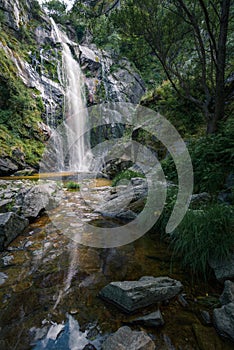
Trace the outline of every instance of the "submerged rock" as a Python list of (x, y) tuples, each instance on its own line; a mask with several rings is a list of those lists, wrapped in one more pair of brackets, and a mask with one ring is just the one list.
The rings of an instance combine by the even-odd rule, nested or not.
[(230, 304), (225, 305), (220, 308), (214, 309), (213, 314), (213, 321), (217, 331), (222, 335), (222, 336), (227, 337), (234, 341), (234, 302), (228, 303)]
[(155, 349), (155, 345), (151, 338), (144, 332), (142, 331), (132, 331), (129, 327), (125, 326), (120, 328), (119, 329), (119, 330), (109, 337), (106, 340), (103, 344), (102, 350), (106, 350), (153, 350)]
[(134, 319), (129, 322), (130, 323), (143, 324), (144, 326), (155, 327), (163, 326), (164, 325), (164, 321), (161, 313), (160, 310), (158, 310), (156, 311), (151, 313)]
[(132, 312), (138, 309), (154, 304), (154, 303), (164, 301), (172, 298), (182, 291), (182, 287), (183, 289), (181, 282), (172, 279), (168, 277), (157, 277), (157, 278), (150, 276), (151, 277), (146, 276), (137, 281), (112, 282), (103, 288), (100, 293), (100, 296), (109, 301), (114, 303), (122, 309), (127, 312)]
[(0, 214), (0, 250), (2, 250), (7, 247), (10, 242), (15, 238), (26, 228), (28, 224), (28, 220), (25, 218), (19, 216), (12, 212), (7, 212), (9, 213), (4, 213)]

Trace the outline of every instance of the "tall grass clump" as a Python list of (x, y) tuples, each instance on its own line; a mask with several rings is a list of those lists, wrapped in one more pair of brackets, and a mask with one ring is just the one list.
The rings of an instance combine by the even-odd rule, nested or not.
[(222, 205), (218, 204), (213, 204), (201, 210), (189, 210), (181, 223), (174, 232), (171, 244), (173, 249), (173, 258), (179, 258), (183, 267), (188, 269), (195, 275), (199, 275), (206, 279), (209, 271), (209, 260), (212, 259), (216, 260), (223, 259), (227, 259), (234, 250), (234, 234), (233, 230), (234, 226), (234, 221), (233, 214), (234, 210), (233, 206)]

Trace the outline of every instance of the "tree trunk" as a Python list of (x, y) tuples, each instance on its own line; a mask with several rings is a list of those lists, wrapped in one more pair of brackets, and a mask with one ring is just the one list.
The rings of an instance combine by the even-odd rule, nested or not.
[(216, 61), (216, 78), (215, 99), (214, 114), (210, 121), (208, 119), (207, 130), (208, 134), (217, 132), (218, 122), (224, 118), (225, 102), (225, 77), (226, 55), (226, 46), (228, 29), (228, 25), (230, 6), (230, 0), (223, 0), (221, 4), (220, 30), (219, 34), (218, 43), (218, 47)]

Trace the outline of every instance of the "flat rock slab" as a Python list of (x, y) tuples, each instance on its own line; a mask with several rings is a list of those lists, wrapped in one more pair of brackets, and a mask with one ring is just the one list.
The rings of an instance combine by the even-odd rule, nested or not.
[(125, 326), (120, 328), (119, 329), (119, 330), (109, 337), (107, 338), (103, 344), (102, 350), (153, 350), (155, 349), (155, 345), (151, 338), (144, 332), (142, 331), (132, 331), (129, 327)]
[(19, 216), (16, 214), (12, 212), (7, 212), (9, 213), (1, 213), (0, 216), (0, 250), (2, 250), (7, 247), (10, 242), (15, 238), (26, 228), (28, 224), (28, 220), (24, 218)]
[(153, 304), (159, 302), (167, 300), (172, 298), (181, 292), (183, 287), (180, 281), (175, 280), (168, 277), (158, 277), (146, 276), (137, 281), (112, 282), (103, 288), (100, 292), (100, 296), (105, 299), (115, 304), (119, 307), (125, 311), (130, 313), (136, 310)]
[(234, 302), (225, 305), (220, 308), (214, 309), (213, 314), (213, 321), (217, 331), (222, 335), (222, 336), (230, 338), (233, 342), (234, 340)]

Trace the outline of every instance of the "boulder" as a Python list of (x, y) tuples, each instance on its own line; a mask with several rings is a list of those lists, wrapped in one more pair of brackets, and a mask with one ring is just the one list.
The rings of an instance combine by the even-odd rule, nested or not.
[(221, 260), (210, 260), (209, 263), (210, 266), (214, 271), (216, 278), (219, 282), (223, 282), (226, 280), (233, 279), (234, 277), (234, 252), (231, 256), (225, 259)]
[(164, 301), (172, 298), (181, 292), (182, 288), (183, 288), (181, 282), (175, 280), (168, 277), (151, 277), (146, 276), (137, 281), (112, 282), (103, 288), (100, 293), (101, 297), (115, 304), (122, 309), (127, 312), (132, 312), (138, 309), (151, 305), (155, 303)]
[(229, 303), (234, 302), (234, 282), (230, 281), (231, 280), (226, 280), (224, 284), (224, 289), (222, 295), (220, 297), (220, 301), (222, 305), (225, 305)]
[(0, 214), (0, 250), (2, 250), (7, 247), (10, 242), (14, 239), (26, 228), (28, 224), (28, 220), (24, 218), (19, 216), (12, 212), (7, 212), (9, 213), (4, 213)]
[(228, 303), (230, 304), (225, 305), (220, 308), (214, 309), (213, 314), (213, 320), (216, 330), (223, 336), (229, 338), (233, 341), (234, 341), (234, 302)]
[(105, 350), (153, 350), (155, 349), (155, 345), (151, 338), (144, 332), (142, 331), (132, 331), (129, 327), (125, 326), (120, 328), (119, 328), (117, 332), (116, 332), (105, 340), (102, 349)]
[(137, 324), (141, 324), (147, 327), (157, 327), (162, 326), (164, 325), (164, 321), (161, 313), (160, 310), (158, 310), (156, 311), (151, 313), (134, 319), (129, 322), (130, 323)]
[(56, 204), (56, 197), (57, 187), (56, 183), (47, 183), (45, 184), (40, 184), (34, 186), (25, 193), (24, 189), (21, 190), (16, 200), (16, 204), (21, 206), (21, 215), (27, 218), (36, 218), (43, 210), (48, 209), (52, 209)]

